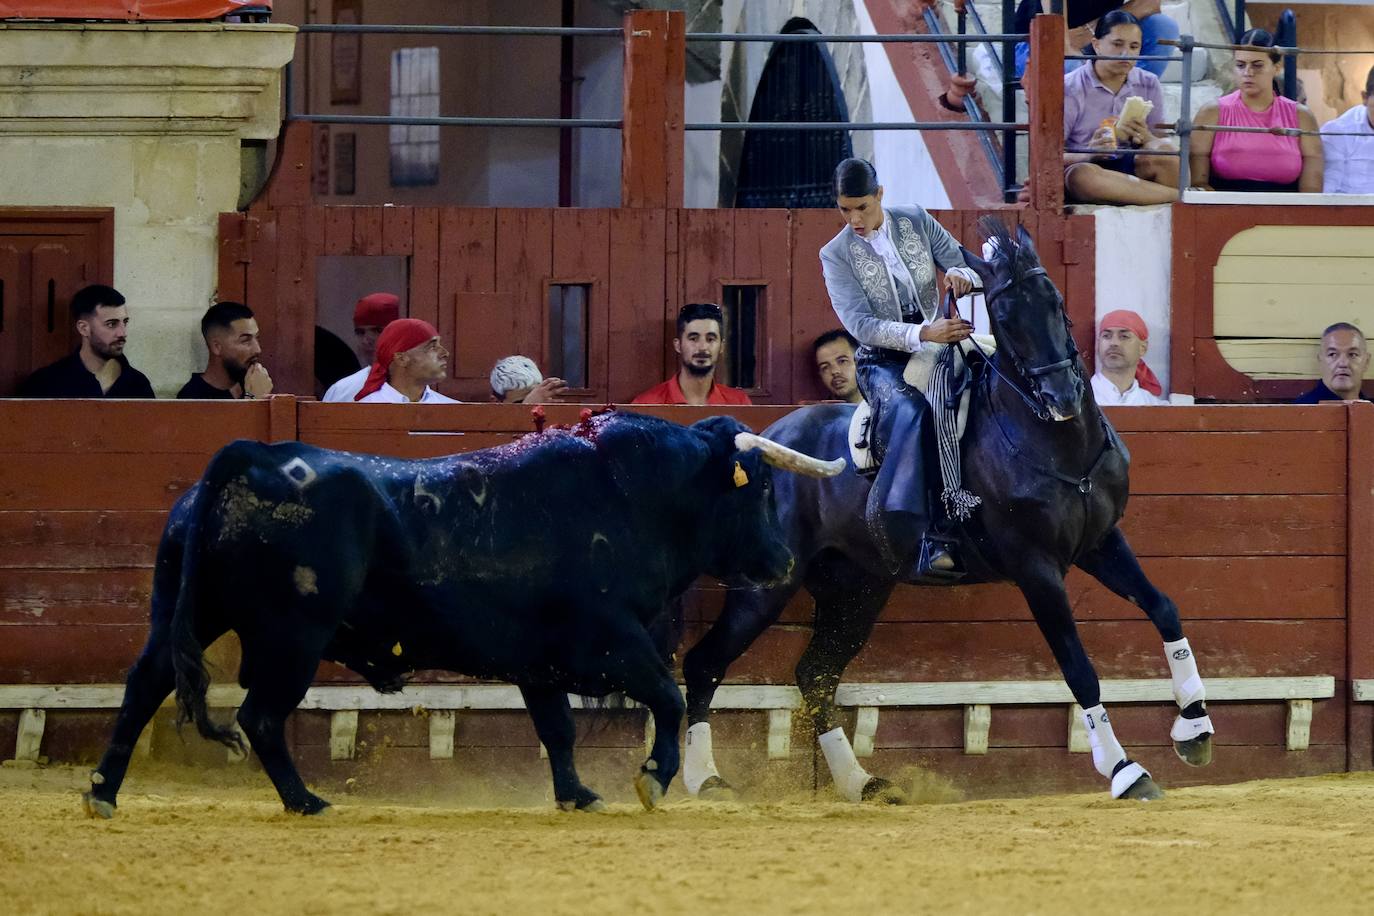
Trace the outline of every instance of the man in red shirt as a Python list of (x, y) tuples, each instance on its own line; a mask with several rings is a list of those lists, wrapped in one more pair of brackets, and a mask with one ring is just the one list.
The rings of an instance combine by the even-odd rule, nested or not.
[(745, 391), (714, 382), (714, 372), (723, 350), (722, 330), (723, 318), (720, 306), (710, 303), (689, 303), (680, 310), (676, 323), (674, 346), (680, 362), (679, 371), (666, 381), (643, 392), (633, 399), (633, 404), (748, 405), (752, 403)]

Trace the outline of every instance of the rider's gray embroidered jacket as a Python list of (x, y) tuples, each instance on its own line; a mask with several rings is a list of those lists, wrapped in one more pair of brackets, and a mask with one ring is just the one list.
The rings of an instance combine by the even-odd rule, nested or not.
[(872, 347), (914, 352), (920, 349), (920, 327), (934, 317), (939, 303), (935, 269), (968, 268), (956, 240), (920, 206), (884, 208), (884, 228), (890, 232), (893, 245), (910, 272), (917, 296), (914, 303), (905, 282), (895, 282), (883, 259), (871, 244), (846, 225), (820, 252), (825, 282), (833, 307), (842, 324), (862, 344)]

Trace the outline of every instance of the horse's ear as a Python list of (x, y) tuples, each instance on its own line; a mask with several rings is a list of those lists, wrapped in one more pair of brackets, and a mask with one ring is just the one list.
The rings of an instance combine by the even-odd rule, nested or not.
[(994, 284), (991, 282), (995, 272), (993, 265), (961, 245), (960, 250), (966, 264), (974, 270), (982, 280), (985, 289), (991, 289)]
[(1038, 259), (1038, 254), (1033, 239), (1024, 224), (1018, 224), (1017, 229), (1017, 239), (1020, 246)]

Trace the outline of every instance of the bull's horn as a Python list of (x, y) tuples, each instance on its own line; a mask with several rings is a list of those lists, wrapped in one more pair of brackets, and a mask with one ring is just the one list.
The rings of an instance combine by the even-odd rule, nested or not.
[(775, 467), (812, 477), (833, 477), (842, 472), (846, 466), (846, 460), (842, 458), (826, 461), (805, 454), (758, 435), (747, 432), (741, 432), (736, 435), (734, 442), (737, 449), (743, 451), (756, 448), (762, 451), (765, 461)]

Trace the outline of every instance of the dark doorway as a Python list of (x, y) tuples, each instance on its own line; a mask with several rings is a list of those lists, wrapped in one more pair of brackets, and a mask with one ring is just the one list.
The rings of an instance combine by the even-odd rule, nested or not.
[[(835, 204), (830, 180), (837, 162), (853, 154), (848, 130), (818, 131), (745, 131), (735, 203), (738, 208), (828, 208)], [(824, 43), (774, 43), (758, 83), (749, 115), (750, 122), (848, 122), (848, 109), (830, 52)], [(794, 17), (784, 25), (781, 34), (820, 34), (808, 19)]]

